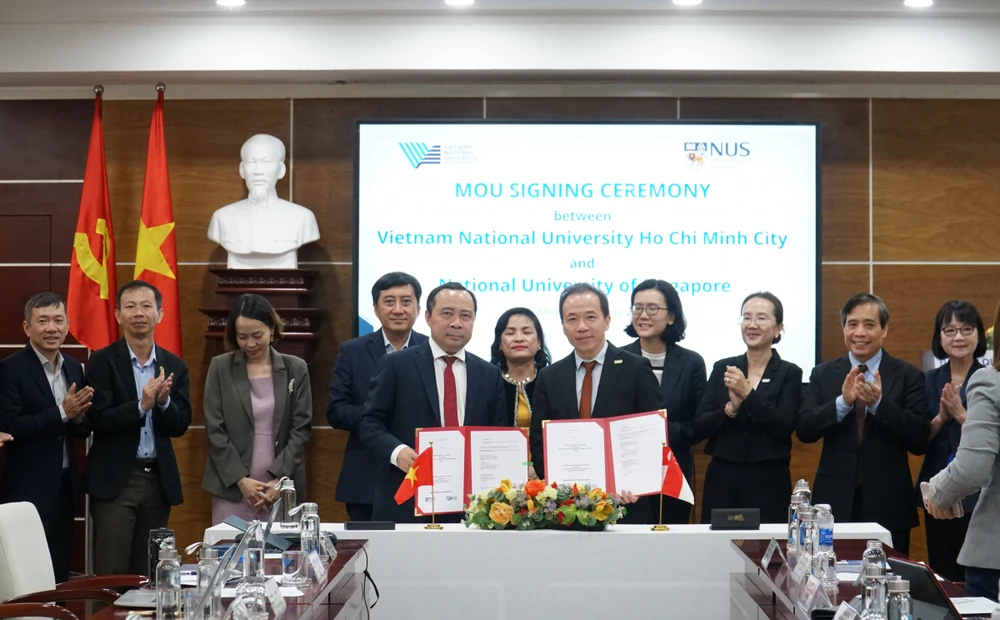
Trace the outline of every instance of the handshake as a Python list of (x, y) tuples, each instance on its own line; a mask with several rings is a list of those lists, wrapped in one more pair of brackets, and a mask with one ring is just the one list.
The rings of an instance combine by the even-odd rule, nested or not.
[(965, 513), (961, 501), (957, 502), (949, 508), (943, 509), (939, 507), (930, 500), (929, 493), (929, 482), (921, 482), (920, 487), (925, 508), (932, 517), (939, 520), (959, 518), (963, 517)]

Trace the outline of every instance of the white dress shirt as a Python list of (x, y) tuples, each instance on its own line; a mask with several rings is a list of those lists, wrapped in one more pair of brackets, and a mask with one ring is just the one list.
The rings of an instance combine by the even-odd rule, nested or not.
[[(384, 347), (387, 354), (398, 352), (389, 340), (383, 329), (382, 334), (383, 332)], [(406, 340), (401, 348), (399, 349), (400, 351), (408, 348), (412, 334), (412, 330), (411, 330)]]
[[(69, 420), (62, 403), (68, 391), (65, 374), (63, 372), (64, 359), (61, 353), (58, 353), (55, 366), (42, 354), (32, 345), (32, 349), (36, 354), (42, 366), (63, 422), (68, 422)], [(69, 468), (68, 448), (64, 441), (63, 458), (62, 465), (63, 469)]]
[(586, 374), (586, 370), (583, 365), (587, 361), (596, 361), (597, 363), (592, 372), (591, 413), (592, 413), (597, 400), (598, 388), (600, 381), (608, 347), (608, 343), (606, 339), (600, 352), (592, 359), (586, 360), (580, 357), (578, 353), (574, 352), (576, 371), (576, 398), (579, 411), (584, 379)]
[[(465, 424), (465, 411), (467, 387), (467, 373), (464, 347), (452, 356), (458, 359), (452, 363), (452, 369), (455, 379), (458, 421), (461, 426)], [(431, 337), (428, 341), (431, 349), (434, 362), (435, 381), (438, 399), (440, 420), (441, 427), (445, 425), (444, 416), (444, 375), (447, 364), (444, 359), (448, 354)], [(406, 444), (399, 444), (391, 454), (390, 461), (392, 465), (396, 465), (398, 455), (401, 450), (406, 447)]]

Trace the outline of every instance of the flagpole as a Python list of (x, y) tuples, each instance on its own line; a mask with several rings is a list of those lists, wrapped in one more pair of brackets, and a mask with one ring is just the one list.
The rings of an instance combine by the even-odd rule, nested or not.
[[(661, 488), (661, 492), (659, 498), (659, 515), (658, 524), (651, 528), (652, 531), (657, 532), (669, 531), (669, 527), (663, 525), (663, 494)], [(666, 448), (667, 444), (666, 442), (663, 442), (663, 447)]]
[[(430, 530), (441, 530), (443, 529), (441, 525), (436, 523), (435, 493), (434, 486), (434, 477), (432, 474), (431, 481), (431, 491), (432, 513), (432, 523), (425, 526), (425, 529)], [(431, 450), (433, 447), (433, 441), (429, 441), (429, 446)]]

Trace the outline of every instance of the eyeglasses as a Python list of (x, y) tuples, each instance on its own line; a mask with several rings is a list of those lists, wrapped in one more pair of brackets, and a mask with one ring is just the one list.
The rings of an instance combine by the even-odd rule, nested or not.
[(668, 309), (655, 306), (638, 306), (634, 305), (631, 307), (631, 311), (634, 316), (639, 316), (645, 311), (648, 317), (652, 317), (657, 315), (659, 311)]
[(774, 320), (771, 317), (763, 316), (752, 317), (748, 315), (741, 317), (741, 324), (749, 324), (754, 323), (758, 325), (764, 325), (768, 324)]
[(953, 338), (960, 332), (963, 336), (968, 337), (977, 331), (975, 327), (966, 325), (961, 328), (949, 327), (941, 329), (941, 333), (948, 338)]

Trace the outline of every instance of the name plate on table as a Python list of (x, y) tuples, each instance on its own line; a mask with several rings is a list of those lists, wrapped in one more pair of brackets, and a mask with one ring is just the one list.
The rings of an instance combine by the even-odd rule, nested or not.
[(360, 531), (391, 530), (395, 530), (395, 522), (389, 521), (351, 521), (344, 523), (344, 530)]
[(756, 508), (749, 508), (745, 509), (712, 509), (710, 530), (758, 530), (760, 527), (760, 510)]

